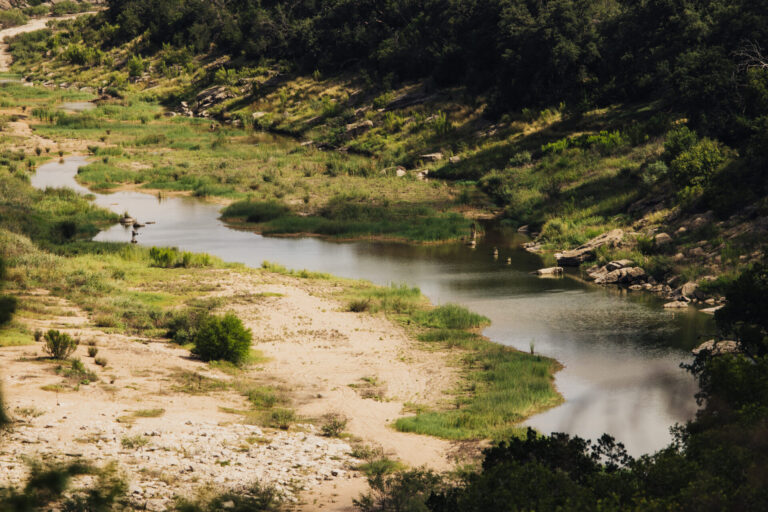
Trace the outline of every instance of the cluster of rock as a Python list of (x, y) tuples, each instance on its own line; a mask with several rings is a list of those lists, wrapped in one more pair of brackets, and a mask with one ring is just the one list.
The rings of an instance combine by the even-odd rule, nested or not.
[(701, 344), (692, 350), (693, 355), (697, 355), (704, 351), (708, 352), (712, 355), (720, 355), (730, 353), (735, 353), (739, 352), (739, 346), (738, 342), (731, 340), (719, 340), (711, 339)]
[(596, 250), (604, 245), (612, 248), (618, 246), (622, 241), (624, 237), (624, 231), (620, 229), (615, 229), (597, 237), (574, 249), (561, 252), (555, 254), (558, 266), (578, 266), (586, 262), (596, 259)]
[[(213, 484), (223, 489), (246, 490), (255, 482), (273, 486), (289, 503), (297, 501), (296, 494), (327, 480), (352, 477), (349, 468), (361, 463), (349, 455), (351, 447), (344, 441), (319, 436), (314, 425), (302, 425), (303, 432), (284, 432), (266, 433), (256, 426), (240, 424), (220, 425), (212, 423), (186, 422), (184, 430), (166, 431), (160, 430), (144, 431), (107, 421), (95, 421), (80, 427), (80, 437), (73, 443), (62, 444), (59, 429), (54, 425), (38, 424), (33, 420), (11, 431), (4, 441), (4, 450), (0, 457), (0, 486), (23, 482), (29, 471), (24, 459), (30, 456), (50, 461), (82, 459), (97, 464), (117, 461), (129, 479), (129, 496), (133, 502), (149, 510), (167, 510), (177, 495), (194, 496), (195, 491), (206, 484)], [(123, 439), (139, 436), (147, 442), (142, 446), (127, 446)]]
[(587, 270), (587, 274), (593, 279), (596, 284), (614, 284), (625, 285), (635, 290), (646, 289), (650, 290), (656, 283), (653, 277), (648, 275), (643, 268), (639, 267), (633, 261), (626, 259), (613, 261), (603, 266), (593, 266)]
[(234, 97), (234, 95), (227, 86), (214, 86), (202, 91), (196, 96), (195, 101), (191, 106), (187, 101), (181, 101), (178, 113), (187, 117), (200, 117), (207, 118), (211, 117), (209, 109), (225, 101)]

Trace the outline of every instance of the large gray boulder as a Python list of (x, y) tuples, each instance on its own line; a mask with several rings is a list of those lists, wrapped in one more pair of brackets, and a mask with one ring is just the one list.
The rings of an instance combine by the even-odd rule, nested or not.
[(646, 277), (646, 272), (640, 267), (627, 267), (614, 270), (609, 272), (603, 276), (594, 281), (598, 284), (630, 284), (644, 281)]

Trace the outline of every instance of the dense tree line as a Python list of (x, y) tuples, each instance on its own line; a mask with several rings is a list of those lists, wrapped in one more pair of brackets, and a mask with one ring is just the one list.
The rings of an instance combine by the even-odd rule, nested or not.
[(144, 33), (157, 49), (164, 43), (191, 47), (200, 52), (212, 50), (247, 59), (286, 59), (305, 71), (366, 70), (387, 81), (431, 78), (439, 85), (466, 85), (473, 91), (487, 93), (497, 111), (552, 105), (564, 101), (569, 108), (576, 111), (606, 102), (663, 99), (689, 116), (697, 127), (730, 143), (750, 139), (768, 115), (768, 74), (760, 49), (768, 44), (768, 0), (481, 0), (324, 0), (172, 0), (161, 2), (146, 0), (109, 0), (106, 18), (115, 28), (113, 42), (124, 42)]

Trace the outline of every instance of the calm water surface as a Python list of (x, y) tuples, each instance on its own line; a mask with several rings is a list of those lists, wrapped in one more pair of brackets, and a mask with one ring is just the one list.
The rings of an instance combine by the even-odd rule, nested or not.
[(59, 105), (59, 108), (62, 110), (72, 112), (84, 112), (96, 109), (96, 104), (91, 102), (81, 101), (77, 101), (75, 102), (64, 102)]
[[(563, 431), (594, 439), (606, 431), (624, 442), (634, 455), (656, 450), (669, 442), (669, 426), (690, 418), (695, 410), (695, 383), (678, 365), (691, 357), (688, 351), (713, 330), (710, 318), (693, 310), (678, 312), (665, 311), (658, 300), (645, 294), (632, 294), (582, 283), (576, 275), (558, 279), (541, 279), (528, 273), (542, 266), (540, 258), (521, 249), (522, 239), (513, 233), (492, 232), (473, 250), (460, 243), (429, 246), (374, 242), (335, 243), (315, 238), (271, 238), (229, 228), (217, 219), (219, 206), (191, 198), (165, 198), (134, 192), (121, 192), (95, 195), (95, 202), (116, 212), (128, 212), (141, 221), (157, 221), (141, 230), (140, 244), (176, 246), (185, 250), (204, 252), (257, 267), (266, 259), (292, 268), (326, 272), (341, 276), (368, 279), (379, 284), (406, 283), (417, 286), (435, 303), (457, 302), (489, 317), (493, 323), (484, 333), (494, 341), (528, 351), (532, 342), (535, 351), (558, 359), (566, 367), (557, 374), (556, 385), (567, 401), (562, 405), (530, 419), (528, 424), (544, 432)], [(43, 165), (31, 181), (35, 187), (69, 187), (84, 193), (90, 192), (73, 181), (77, 168), (87, 160), (76, 157)], [(95, 240), (124, 242), (130, 240), (130, 229), (117, 225), (100, 233)], [(493, 246), (500, 249), (499, 261), (492, 259)], [(509, 256), (513, 264), (504, 264)]]

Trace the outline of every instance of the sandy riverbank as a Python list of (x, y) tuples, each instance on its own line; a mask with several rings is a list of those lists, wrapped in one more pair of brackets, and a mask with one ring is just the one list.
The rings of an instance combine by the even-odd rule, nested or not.
[[(2, 442), (3, 483), (20, 482), (26, 470), (24, 457), (83, 457), (101, 464), (115, 459), (130, 481), (132, 497), (162, 511), (175, 493), (191, 495), (206, 482), (230, 489), (244, 486), (256, 480), (279, 485), (300, 510), (350, 510), (352, 500), (367, 488), (364, 477), (353, 469), (359, 462), (350, 456), (352, 442), (375, 445), (411, 467), (424, 465), (440, 471), (451, 468), (455, 447), (447, 441), (394, 431), (389, 425), (402, 414), (405, 403), (438, 404), (457, 377), (449, 353), (423, 350), (399, 326), (380, 316), (345, 312), (342, 304), (331, 297), (339, 284), (252, 271), (211, 270), (198, 282), (226, 300), (223, 310), (234, 310), (254, 332), (254, 345), (268, 359), (235, 377), (190, 358), (188, 351), (168, 343), (105, 333), (93, 327), (85, 313), (40, 289), (25, 298), (39, 305), (40, 314), (19, 318), (31, 329), (57, 328), (79, 337), (84, 342), (75, 354), (99, 376), (99, 382), (82, 385), (74, 392), (59, 392), (41, 389), (62, 382), (52, 362), (42, 359), (41, 344), (0, 348), (0, 362), (9, 412), (19, 420)], [(326, 438), (307, 420), (286, 431), (248, 425), (243, 416), (230, 412), (247, 408), (245, 399), (232, 389), (194, 394), (180, 390), (178, 376), (184, 371), (223, 381), (244, 377), (283, 388), (300, 417), (316, 419), (327, 413), (339, 413), (349, 418), (347, 439)], [(378, 397), (366, 398), (353, 385), (373, 376), (379, 383)], [(87, 341), (93, 341), (108, 365), (101, 369), (86, 355)], [(124, 440), (139, 436), (148, 442), (142, 447), (129, 447)], [(141, 411), (164, 410), (158, 417), (140, 417)]]

